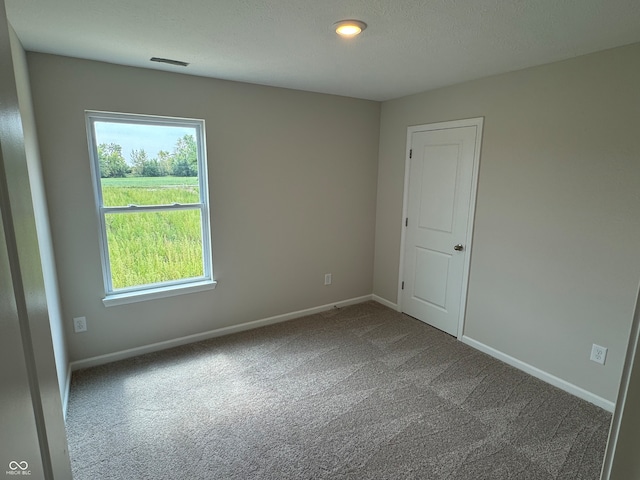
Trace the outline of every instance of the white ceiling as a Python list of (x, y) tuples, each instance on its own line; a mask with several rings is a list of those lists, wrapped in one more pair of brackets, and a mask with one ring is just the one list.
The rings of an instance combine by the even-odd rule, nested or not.
[[(385, 100), (486, 76), (538, 65), (640, 41), (640, 0), (13, 0), (5, 0), (9, 20), (27, 50), (225, 79), (377, 100)], [(344, 18), (357, 18), (369, 24), (363, 35), (349, 41), (339, 38), (331, 28), (333, 23)], [(187, 68), (148, 62), (154, 56), (181, 60), (191, 63)]]

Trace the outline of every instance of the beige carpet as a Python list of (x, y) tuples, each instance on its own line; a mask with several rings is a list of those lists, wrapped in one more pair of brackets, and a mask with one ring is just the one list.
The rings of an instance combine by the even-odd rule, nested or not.
[(73, 373), (67, 425), (74, 480), (125, 479), (467, 479), (471, 480), (492, 479), (598, 479), (610, 421), (610, 414), (489, 357), (424, 324), (371, 302)]

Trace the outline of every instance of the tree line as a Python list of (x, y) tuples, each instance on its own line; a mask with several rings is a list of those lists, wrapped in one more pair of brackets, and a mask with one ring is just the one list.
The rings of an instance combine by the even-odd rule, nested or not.
[(150, 158), (144, 149), (134, 150), (131, 153), (130, 165), (125, 160), (122, 153), (122, 147), (115, 143), (99, 144), (97, 148), (100, 166), (100, 178), (110, 178), (130, 176), (152, 177), (169, 176), (194, 177), (198, 175), (197, 156), (197, 146), (194, 136), (187, 134), (177, 140), (173, 152), (159, 151), (156, 158)]

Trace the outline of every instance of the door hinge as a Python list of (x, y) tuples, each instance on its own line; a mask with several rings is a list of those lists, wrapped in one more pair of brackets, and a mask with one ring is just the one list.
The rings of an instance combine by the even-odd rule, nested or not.
[(404, 288), (405, 282), (403, 281), (402, 280), (401, 289), (404, 290)]
[(410, 153), (409, 157), (411, 160), (412, 156), (412, 149), (410, 149)]
[(408, 227), (408, 216), (405, 220), (405, 227)]

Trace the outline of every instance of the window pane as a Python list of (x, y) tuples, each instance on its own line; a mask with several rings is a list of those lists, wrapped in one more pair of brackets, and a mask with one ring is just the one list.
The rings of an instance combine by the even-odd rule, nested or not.
[(199, 203), (198, 172), (197, 132), (196, 127), (102, 121), (94, 121), (95, 141), (98, 159), (103, 200), (104, 206), (149, 205), (157, 205), (179, 203)]
[(201, 216), (199, 209), (154, 212), (106, 213), (105, 218), (113, 290), (149, 284), (203, 276)]

